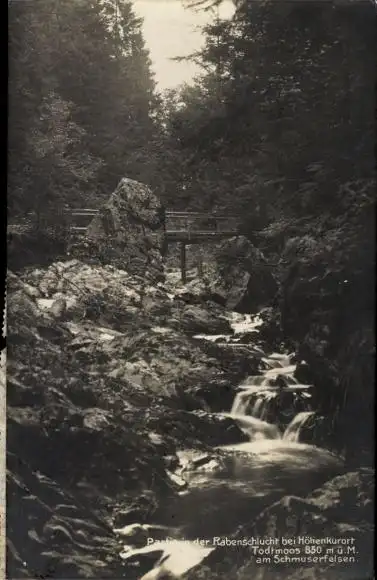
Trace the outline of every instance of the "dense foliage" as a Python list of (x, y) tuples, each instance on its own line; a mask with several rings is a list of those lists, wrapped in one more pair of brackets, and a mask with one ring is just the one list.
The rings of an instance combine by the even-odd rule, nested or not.
[(369, 3), (350, 3), (336, 6), (332, 3), (262, 2), (240, 2), (232, 21), (216, 20), (206, 28), (206, 40), (204, 48), (192, 57), (201, 64), (205, 72), (194, 87), (185, 87), (175, 99), (176, 105), (171, 118), (172, 134), (185, 162), (181, 179), (186, 188), (201, 192), (202, 199), (194, 201), (211, 207), (215, 200), (226, 207), (232, 204), (242, 211), (246, 209), (255, 218), (260, 216), (262, 226), (283, 213), (295, 217), (338, 210), (337, 187), (350, 179), (370, 177), (373, 171), (375, 42), (373, 6)]
[(154, 83), (150, 69), (150, 63), (141, 32), (141, 21), (134, 15), (131, 2), (120, 0), (58, 0), (40, 0), (36, 2), (11, 2), (9, 6), (10, 79), (9, 86), (10, 101), (9, 116), (9, 204), (11, 217), (33, 210), (43, 214), (55, 212), (65, 204), (91, 207), (97, 205), (97, 199), (105, 198), (123, 175), (146, 181), (150, 181), (153, 164), (151, 148), (155, 133), (156, 100)]

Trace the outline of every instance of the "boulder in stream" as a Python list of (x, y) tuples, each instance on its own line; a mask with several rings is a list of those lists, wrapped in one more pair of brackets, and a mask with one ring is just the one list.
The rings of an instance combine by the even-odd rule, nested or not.
[(214, 446), (243, 442), (248, 440), (233, 418), (229, 416), (207, 412), (203, 410), (198, 410), (189, 412), (182, 410), (178, 410), (174, 409), (169, 412), (165, 412), (163, 416), (156, 416), (148, 421), (149, 427), (166, 436), (181, 440), (184, 438), (187, 447), (193, 447), (200, 448), (204, 445), (210, 448)]
[[(174, 319), (173, 321), (174, 325), (184, 330), (187, 334), (192, 335), (203, 333), (207, 335), (223, 335), (232, 334), (232, 329), (228, 321), (225, 317), (223, 313), (219, 313), (216, 309), (211, 308), (212, 304), (206, 305), (187, 305), (183, 303), (179, 304), (180, 301), (175, 301), (176, 307)], [(211, 310), (215, 310), (215, 312), (211, 312)]]
[(245, 236), (237, 236), (224, 241), (219, 245), (215, 257), (215, 266), (213, 271), (210, 275), (209, 288), (212, 296), (229, 310), (252, 313), (257, 312), (263, 307), (268, 305), (274, 297), (277, 291), (277, 284), (270, 267), (261, 251), (256, 248)]
[[(284, 562), (284, 554), (280, 555), (277, 562), (272, 554), (271, 562), (258, 563), (250, 548), (238, 547), (236, 557), (233, 551), (218, 548), (198, 567), (186, 576), (188, 580), (224, 580), (228, 578), (268, 580), (272, 578), (279, 580), (340, 580), (347, 570), (346, 578), (371, 578), (373, 567), (372, 555), (374, 475), (370, 468), (338, 475), (306, 496), (296, 495), (287, 495), (268, 506), (255, 518), (250, 518), (250, 523), (243, 525), (230, 537), (235, 540), (245, 538), (267, 538), (277, 543), (272, 546), (281, 547), (280, 540), (283, 537), (291, 539), (293, 543), (285, 545), (291, 555)], [(327, 560), (310, 561), (307, 555), (325, 554), (326, 548), (330, 548)], [(309, 546), (322, 546), (317, 552), (306, 552), (301, 541), (307, 541)], [(353, 560), (344, 562), (331, 560), (333, 554), (341, 558), (355, 555)], [(307, 559), (306, 564), (289, 559), (303, 554)], [(315, 544), (317, 538), (325, 543)]]

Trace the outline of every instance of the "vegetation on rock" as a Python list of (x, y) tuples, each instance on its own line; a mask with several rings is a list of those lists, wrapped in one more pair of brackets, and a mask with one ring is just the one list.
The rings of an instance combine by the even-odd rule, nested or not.
[[(260, 371), (262, 351), (257, 354), (260, 342), (296, 351), (296, 380), (314, 384), (316, 412), (303, 430), (306, 441), (318, 443), (345, 458), (347, 471), (305, 495), (294, 472), (292, 495), (267, 502), (260, 514), (249, 511), (247, 494), (238, 513), (221, 512), (221, 522), (235, 528), (241, 511), (251, 519), (231, 536), (308, 534), (351, 535), (359, 541), (361, 560), (368, 568), (371, 532), (374, 375), (374, 211), (375, 206), (374, 107), (376, 36), (374, 2), (279, 2), (239, 0), (229, 21), (216, 18), (204, 29), (205, 45), (191, 57), (203, 67), (193, 84), (159, 95), (138, 19), (129, 0), (9, 2), (10, 85), (9, 130), (8, 411), (8, 572), (15, 577), (131, 577), (135, 570), (119, 562), (112, 525), (149, 521), (151, 514), (173, 518), (182, 484), (172, 476), (182, 449), (206, 451), (215, 445), (245, 442), (245, 432), (223, 411), (229, 411), (238, 383)], [(202, 278), (179, 290), (163, 277), (163, 208), (240, 214), (239, 235), (206, 252), (210, 260)], [(187, 578), (247, 580), (258, 573), (248, 551), (239, 551), (236, 563), (218, 550)], [(235, 348), (194, 336), (206, 332), (214, 335), (232, 332), (224, 308), (250, 313), (259, 312), (263, 322), (257, 342), (253, 333)], [(72, 247), (67, 258), (67, 208), (99, 208), (83, 242)], [(224, 495), (214, 509), (208, 500), (214, 488), (222, 492), (223, 480), (213, 478), (202, 496), (205, 516), (224, 508)], [(338, 579), (338, 568), (308, 568), (306, 577)], [(277, 580), (304, 578), (302, 568), (273, 571)], [(243, 465), (215, 452), (215, 462), (238, 473)], [(340, 460), (325, 450), (335, 473)], [(330, 474), (318, 462), (318, 473), (325, 478)], [(269, 580), (269, 568), (257, 578)], [(182, 511), (193, 511), (189, 498)], [(198, 0), (205, 7), (218, 2)]]

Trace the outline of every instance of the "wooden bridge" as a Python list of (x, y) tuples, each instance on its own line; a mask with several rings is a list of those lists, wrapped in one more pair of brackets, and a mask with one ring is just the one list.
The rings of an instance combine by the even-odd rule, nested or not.
[[(165, 248), (167, 249), (169, 244), (176, 243), (180, 243), (181, 265), (182, 281), (186, 282), (186, 246), (193, 244), (201, 244), (211, 242), (217, 242), (222, 239), (239, 234), (239, 224), (241, 220), (241, 216), (212, 214), (208, 213), (175, 211), (167, 211), (165, 213), (164, 229), (165, 237)], [(84, 235), (90, 222), (100, 211), (92, 209), (76, 209), (69, 211), (70, 217), (70, 223), (69, 230), (72, 235)]]

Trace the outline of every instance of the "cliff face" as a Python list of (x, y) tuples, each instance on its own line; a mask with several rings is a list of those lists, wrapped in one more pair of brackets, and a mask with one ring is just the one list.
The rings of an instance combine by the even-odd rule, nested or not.
[(284, 246), (279, 274), (280, 286), (278, 302), (283, 333), (297, 351), (299, 357), (308, 362), (313, 375), (312, 379), (319, 387), (319, 405), (325, 413), (333, 418), (334, 443), (338, 448), (346, 450), (350, 465), (359, 462), (361, 457), (370, 463), (373, 452), (373, 440), (371, 429), (373, 423), (374, 375), (375, 340), (373, 323), (374, 315), (374, 253), (375, 243), (374, 220), (374, 203), (375, 181), (369, 180), (362, 182), (356, 181), (343, 188), (341, 200), (344, 214), (324, 215), (322, 219), (312, 217), (301, 231), (301, 235), (287, 235), (288, 239)]

